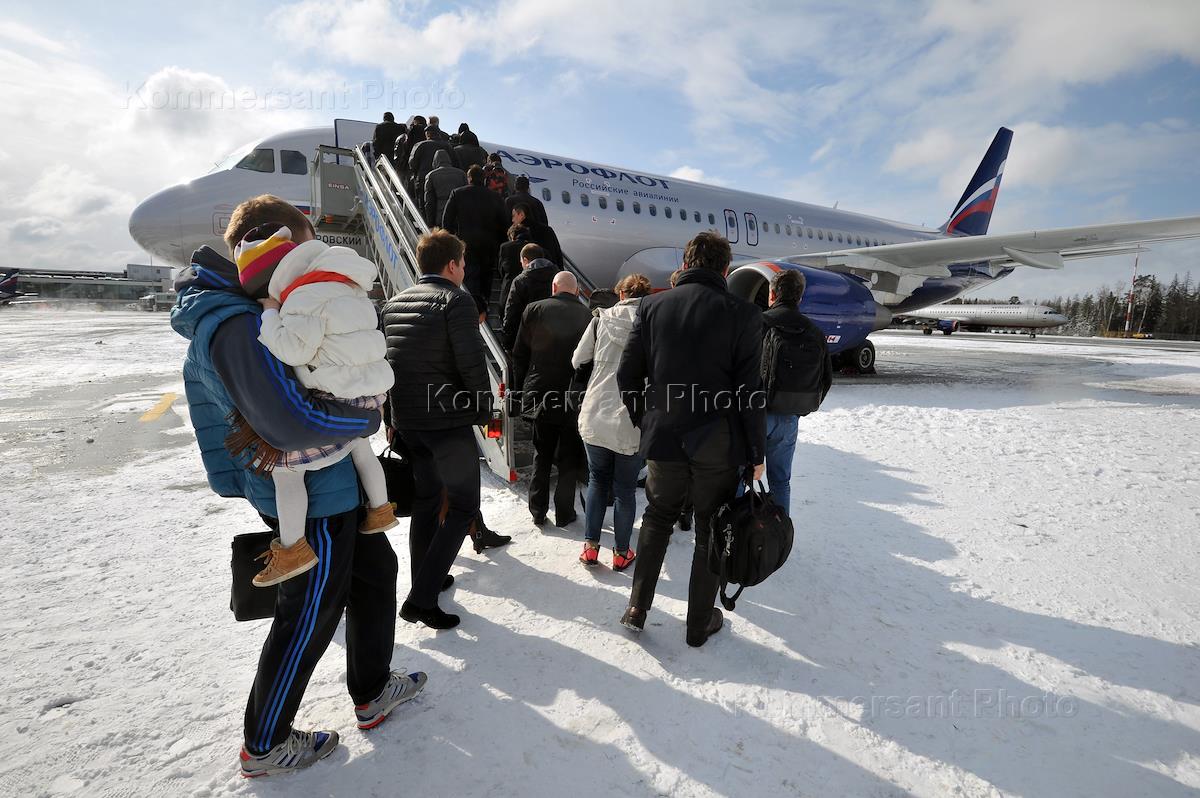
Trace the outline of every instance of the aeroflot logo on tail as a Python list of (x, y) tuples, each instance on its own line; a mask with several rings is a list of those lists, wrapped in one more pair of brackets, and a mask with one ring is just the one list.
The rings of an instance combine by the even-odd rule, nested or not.
[[(623, 181), (636, 185), (666, 189), (671, 189), (667, 180), (621, 171), (617, 172), (603, 167), (597, 167), (575, 162), (564, 162), (551, 158), (542, 158), (524, 153), (512, 154), (503, 150), (498, 150), (497, 154), (511, 162), (528, 166), (540, 166), (550, 169), (561, 167), (574, 174), (581, 175), (593, 175), (607, 181), (614, 181), (618, 184)], [(603, 188), (603, 184), (596, 187)]]

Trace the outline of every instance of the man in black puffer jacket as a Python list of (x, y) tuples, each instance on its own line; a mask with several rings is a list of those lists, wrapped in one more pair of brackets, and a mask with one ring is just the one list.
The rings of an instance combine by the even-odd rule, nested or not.
[[(489, 420), (492, 401), (477, 310), (471, 296), (460, 288), (465, 271), (463, 242), (445, 230), (435, 230), (420, 239), (416, 255), (423, 275), (419, 282), (390, 299), (382, 311), (388, 358), (398, 379), (389, 393), (389, 425), (401, 438), (411, 456), (416, 487), (410, 529), (411, 589), (399, 613), (408, 622), (420, 621), (435, 629), (452, 628), (460, 619), (438, 608), (437, 596), (481, 503), (478, 454), (472, 426)], [(444, 494), (449, 505), (443, 521), (438, 522)]]

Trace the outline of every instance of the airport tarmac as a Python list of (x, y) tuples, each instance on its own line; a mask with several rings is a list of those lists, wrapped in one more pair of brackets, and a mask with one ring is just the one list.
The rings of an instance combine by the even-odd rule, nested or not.
[[(5, 454), (5, 516), (0, 528), (5, 678), (0, 696), (8, 742), (0, 770), (0, 794), (67, 795), (445, 795), (603, 795), (1194, 795), (1200, 788), (1200, 536), (1200, 347), (1171, 343), (890, 331), (875, 335), (880, 374), (838, 378), (824, 407), (801, 422), (792, 483), (797, 546), (784, 570), (744, 594), (723, 631), (701, 650), (684, 646), (683, 624), (691, 533), (676, 532), (647, 632), (634, 639), (618, 623), (632, 575), (578, 567), (581, 527), (536, 529), (519, 492), (485, 476), (482, 508), (490, 526), (514, 537), (513, 545), (478, 556), (464, 548), (444, 608), (464, 615), (462, 627), (444, 634), (400, 623), (393, 666), (430, 672), (427, 692), (370, 736), (356, 731), (344, 684), (341, 631), (314, 675), (297, 723), (342, 732), (344, 749), (300, 778), (244, 783), (234, 769), (245, 699), (266, 623), (235, 623), (228, 609), (229, 539), (261, 527), (247, 505), (209, 492), (188, 421), (179, 368), (186, 346), (160, 313), (31, 311), (1, 308), (0, 445)], [(401, 559), (401, 591), (407, 586), (406, 523), (389, 535)]]

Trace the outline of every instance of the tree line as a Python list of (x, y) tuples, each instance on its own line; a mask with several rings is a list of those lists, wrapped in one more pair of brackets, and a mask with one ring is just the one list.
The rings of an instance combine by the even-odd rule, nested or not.
[[(1183, 276), (1175, 275), (1167, 285), (1153, 275), (1140, 275), (1134, 282), (1130, 332), (1158, 338), (1200, 340), (1200, 282), (1193, 281), (1190, 272)], [(1123, 334), (1130, 293), (1124, 289), (1116, 290), (1104, 285), (1093, 293), (1039, 300), (1035, 304), (1045, 305), (1068, 317), (1069, 323), (1054, 331), (1062, 334), (1088, 336)], [(963, 299), (962, 304), (995, 304), (1004, 300)], [(1006, 301), (1014, 305), (1020, 302), (1019, 297), (1011, 297)]]

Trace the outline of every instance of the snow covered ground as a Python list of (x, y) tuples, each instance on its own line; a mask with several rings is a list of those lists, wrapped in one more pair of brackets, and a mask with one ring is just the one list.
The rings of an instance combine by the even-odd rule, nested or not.
[[(879, 335), (880, 375), (839, 379), (821, 412), (802, 421), (793, 494), (798, 542), (786, 569), (744, 595), (726, 629), (700, 650), (686, 648), (682, 634), (691, 533), (676, 533), (647, 631), (635, 640), (618, 623), (632, 576), (576, 565), (581, 528), (536, 530), (517, 491), (485, 479), (485, 516), (513, 545), (478, 557), (467, 547), (456, 563), (457, 586), (443, 606), (466, 616), (459, 630), (437, 633), (400, 622), (394, 664), (431, 673), (426, 693), (370, 735), (354, 731), (338, 637), (317, 671), (297, 723), (342, 731), (344, 748), (305, 774), (245, 783), (234, 771), (244, 703), (266, 623), (235, 623), (227, 608), (229, 539), (259, 526), (246, 505), (208, 492), (186, 414), (178, 373), (184, 347), (161, 314), (0, 310), (0, 448), (3, 452), (0, 583), (2, 647), (0, 795), (216, 796), (898, 795), (1173, 796), (1200, 792), (1200, 470), (1200, 351), (1186, 347), (957, 336)], [(404, 529), (391, 534), (407, 578)]]

